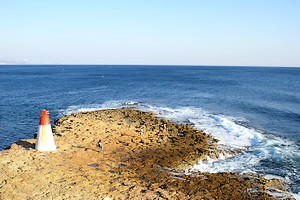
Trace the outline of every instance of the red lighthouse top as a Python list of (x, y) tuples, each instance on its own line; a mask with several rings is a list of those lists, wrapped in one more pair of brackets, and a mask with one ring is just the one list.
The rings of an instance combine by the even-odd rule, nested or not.
[(48, 114), (50, 113), (46, 110), (42, 110), (41, 113), (40, 119), (40, 123), (38, 124), (43, 125), (50, 125), (50, 121), (49, 116)]

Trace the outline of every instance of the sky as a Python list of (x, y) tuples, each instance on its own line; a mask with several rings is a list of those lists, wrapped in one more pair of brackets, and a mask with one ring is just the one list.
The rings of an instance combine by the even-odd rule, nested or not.
[(294, 0), (147, 0), (91, 0), (87, 1), (79, 0), (10, 0), (0, 0), (0, 63), (59, 64), (129, 64), (162, 65), (217, 65), (240, 66), (300, 66), (300, 0)]

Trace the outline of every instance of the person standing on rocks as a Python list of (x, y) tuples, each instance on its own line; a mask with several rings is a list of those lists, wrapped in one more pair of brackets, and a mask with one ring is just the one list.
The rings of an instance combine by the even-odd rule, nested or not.
[(98, 150), (98, 152), (101, 152), (103, 149), (103, 147), (100, 139), (97, 144)]

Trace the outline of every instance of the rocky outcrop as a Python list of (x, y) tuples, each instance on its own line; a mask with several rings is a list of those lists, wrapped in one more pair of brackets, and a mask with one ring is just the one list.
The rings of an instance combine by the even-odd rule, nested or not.
[[(216, 157), (223, 151), (217, 149), (217, 140), (202, 131), (195, 129), (188, 124), (178, 124), (156, 117), (155, 114), (127, 108), (113, 109), (74, 114), (57, 119), (53, 128), (57, 148), (56, 152), (38, 152), (34, 149), (35, 139), (22, 140), (11, 146), (11, 148), (0, 152), (0, 199), (274, 199), (266, 192), (270, 187), (284, 190), (283, 185), (279, 183), (274, 184), (260, 176), (234, 173), (219, 173), (215, 174), (203, 173), (187, 173), (188, 169), (200, 160), (205, 160), (207, 156)], [(102, 140), (102, 151), (98, 152), (97, 142)]]

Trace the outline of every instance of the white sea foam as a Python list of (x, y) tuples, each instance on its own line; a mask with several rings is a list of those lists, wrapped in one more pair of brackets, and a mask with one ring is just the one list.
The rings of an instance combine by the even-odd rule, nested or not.
[(292, 195), (296, 200), (300, 200), (300, 191), (298, 194), (292, 193)]
[(65, 109), (66, 110), (61, 110), (61, 114), (64, 115), (69, 115), (75, 113), (84, 112), (88, 112), (105, 109), (114, 108), (119, 108), (123, 107), (122, 102), (127, 102), (125, 101), (107, 101), (102, 104), (96, 104), (82, 105), (70, 106)]
[(188, 107), (183, 107), (175, 109), (149, 106), (146, 110), (153, 111), (159, 114), (159, 116), (164, 117), (173, 121), (180, 122), (187, 122), (193, 124), (195, 128), (200, 129), (206, 132), (212, 134), (216, 138), (220, 140), (219, 144), (225, 145), (229, 147), (234, 148), (246, 149), (251, 146), (257, 146), (264, 137), (261, 133), (253, 129), (247, 128), (243, 126), (239, 125), (235, 122), (235, 118), (223, 115), (219, 115), (211, 114), (204, 110), (200, 108)]
[(70, 106), (65, 110), (61, 113), (64, 115), (69, 115), (74, 113), (85, 112), (89, 112), (97, 110), (101, 109), (100, 108), (99, 106), (101, 105), (91, 104), (93, 105), (84, 106), (78, 105), (80, 106)]

